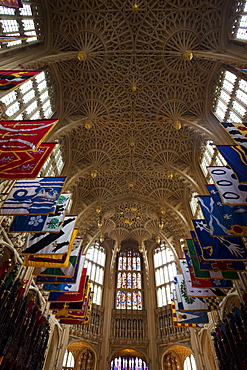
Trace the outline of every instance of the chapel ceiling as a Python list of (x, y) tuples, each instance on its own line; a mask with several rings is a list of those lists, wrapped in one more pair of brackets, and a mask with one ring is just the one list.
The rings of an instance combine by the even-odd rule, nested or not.
[(196, 181), (198, 170), (199, 147), (210, 135), (207, 118), (208, 110), (207, 98), (208, 82), (221, 64), (212, 58), (204, 58), (208, 51), (220, 52), (222, 48), (221, 41), (223, 0), (158, 0), (103, 0), (55, 0), (47, 0), (50, 22), (51, 37), (47, 42), (52, 62), (47, 61), (60, 93), (56, 101), (60, 121), (52, 137), (61, 139), (65, 146), (64, 151), (67, 160), (66, 173), (68, 177), (67, 188), (72, 190), (74, 195), (73, 213), (80, 214), (78, 225), (81, 235), (104, 235), (120, 242), (127, 238), (133, 238), (141, 244), (144, 240), (153, 239), (159, 234), (164, 237), (188, 237), (190, 222), (188, 202), (191, 192), (202, 191)]

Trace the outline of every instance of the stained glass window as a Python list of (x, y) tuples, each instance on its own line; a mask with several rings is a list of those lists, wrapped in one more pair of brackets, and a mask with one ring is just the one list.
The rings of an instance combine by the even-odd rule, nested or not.
[(174, 254), (169, 247), (162, 243), (154, 250), (154, 263), (155, 275), (157, 298), (157, 303), (158, 307), (161, 307), (171, 303), (171, 293), (174, 288), (174, 276), (176, 276), (177, 272)]
[(110, 369), (113, 370), (148, 370), (148, 367), (145, 361), (140, 358), (136, 357), (129, 357), (127, 358), (123, 356), (121, 357), (117, 357), (111, 361), (111, 365)]
[(140, 310), (143, 308), (142, 301), (142, 278), (140, 270), (141, 270), (141, 260), (140, 253), (133, 250), (128, 250), (120, 252), (118, 259), (117, 285), (116, 302), (116, 309), (126, 309)]
[[(87, 274), (89, 277), (91, 283), (90, 287), (94, 293), (93, 298), (93, 303), (99, 305), (101, 304), (103, 287), (104, 275), (105, 264), (106, 258), (106, 253), (104, 248), (100, 242), (96, 241), (88, 250), (86, 255), (85, 266), (87, 269)], [(122, 301), (122, 297), (120, 296), (116, 298), (120, 305)]]

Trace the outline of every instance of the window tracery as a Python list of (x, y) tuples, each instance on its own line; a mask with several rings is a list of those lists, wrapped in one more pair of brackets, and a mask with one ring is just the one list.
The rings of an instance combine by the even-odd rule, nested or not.
[(171, 303), (171, 294), (174, 288), (174, 282), (173, 284), (174, 277), (177, 273), (175, 258), (173, 253), (169, 247), (168, 247), (163, 243), (156, 247), (153, 254), (154, 262), (154, 266), (156, 286), (157, 299), (157, 303), (158, 307), (161, 307)]
[(111, 361), (111, 370), (120, 370), (124, 369), (135, 370), (148, 370), (148, 367), (145, 361), (140, 358), (136, 357), (130, 357), (120, 356), (118, 357), (117, 357)]
[(52, 177), (54, 176), (55, 177), (60, 175), (64, 166), (64, 161), (62, 152), (60, 144), (57, 144), (55, 148), (52, 152), (52, 153), (46, 161), (42, 168), (42, 170), (40, 172), (40, 176)]
[(87, 267), (87, 275), (89, 276), (91, 289), (94, 293), (93, 298), (93, 303), (100, 305), (102, 301), (102, 296), (104, 277), (104, 273), (106, 258), (106, 254), (105, 249), (97, 240), (89, 249), (87, 252), (85, 262), (85, 267)]
[(247, 41), (247, 1), (241, 1), (243, 2), (238, 2), (238, 8), (236, 9), (237, 19), (236, 18), (234, 24), (233, 28), (232, 33), (235, 39), (243, 41)]
[(197, 368), (194, 355), (192, 354), (186, 358), (184, 362), (184, 370), (197, 370)]
[(22, 120), (49, 119), (53, 114), (52, 101), (53, 91), (52, 87), (48, 87), (47, 81), (49, 77), (48, 73), (44, 72), (41, 72), (34, 78), (23, 83), (17, 88), (13, 91), (11, 91), (3, 96), (0, 100), (6, 107), (5, 113), (8, 119), (15, 120)]
[(212, 141), (208, 140), (205, 144), (203, 149), (201, 153), (201, 158), (199, 162), (199, 164), (207, 182), (208, 183), (213, 183), (213, 181), (207, 169), (208, 166), (223, 166), (227, 165), (227, 163), (222, 155), (218, 151), (215, 146), (214, 146)]
[(71, 352), (66, 349), (66, 352), (65, 352), (63, 361), (62, 370), (67, 370), (72, 369), (74, 368), (75, 360), (74, 362), (74, 357)]
[(216, 87), (214, 103), (213, 104), (213, 112), (219, 121), (224, 122), (231, 122), (242, 123), (246, 115), (247, 109), (247, 81), (239, 77), (235, 74), (227, 70), (222, 70), (218, 86)]
[(142, 299), (142, 290), (141, 261), (141, 257), (139, 252), (130, 249), (120, 252), (118, 259), (117, 285), (116, 302), (116, 309), (125, 309), (142, 310), (143, 306)]
[(0, 45), (0, 49), (4, 50), (18, 45), (25, 45), (37, 41), (41, 34), (40, 19), (40, 10), (37, 1), (35, 3), (29, 0), (23, 0), (23, 8), (13, 8), (2, 6), (0, 6), (0, 33), (7, 36), (18, 36), (22, 35), (33, 36), (28, 38), (25, 40), (19, 40), (7, 42)]

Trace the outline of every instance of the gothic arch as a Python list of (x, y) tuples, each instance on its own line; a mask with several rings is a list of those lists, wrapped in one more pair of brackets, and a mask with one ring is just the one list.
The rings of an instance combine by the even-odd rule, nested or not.
[(187, 346), (185, 345), (175, 344), (170, 346), (165, 350), (161, 356), (162, 370), (169, 370), (167, 369), (176, 370), (183, 370), (183, 366), (185, 359), (193, 353), (191, 349)]
[[(83, 340), (76, 340), (70, 342), (67, 347), (68, 351), (70, 351), (74, 357), (75, 363), (74, 369), (77, 370), (81, 370), (82, 363), (82, 359), (83, 360), (87, 360), (89, 366), (89, 361), (91, 367), (87, 368), (90, 369), (95, 370), (99, 357), (98, 351), (96, 349), (93, 345), (88, 343), (88, 341)], [(87, 359), (86, 358), (85, 353), (87, 353), (88, 354)]]

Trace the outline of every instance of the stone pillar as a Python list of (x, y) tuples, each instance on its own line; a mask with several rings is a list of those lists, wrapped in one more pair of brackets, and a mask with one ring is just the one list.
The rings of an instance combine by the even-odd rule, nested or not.
[(110, 322), (111, 324), (111, 314), (113, 306), (115, 281), (113, 272), (114, 270), (111, 265), (116, 261), (112, 261), (112, 251), (110, 248), (106, 248), (107, 250), (107, 256), (105, 268), (105, 272), (103, 298), (102, 304), (104, 308), (103, 331), (102, 329), (103, 336), (100, 357), (97, 364), (96, 370), (102, 370), (100, 369), (110, 370), (110, 359), (108, 358), (109, 354), (109, 340), (111, 327)]

